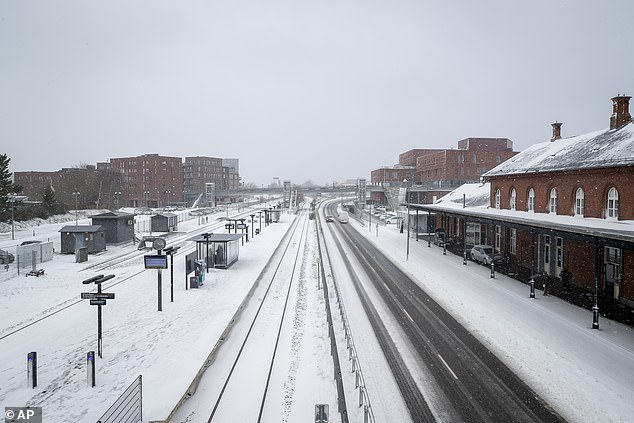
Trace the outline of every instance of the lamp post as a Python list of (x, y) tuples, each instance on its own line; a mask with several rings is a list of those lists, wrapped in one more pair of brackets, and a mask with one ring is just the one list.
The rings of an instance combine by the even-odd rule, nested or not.
[(72, 194), (75, 196), (76, 204), (75, 210), (76, 224), (75, 226), (78, 226), (78, 195), (80, 195), (80, 192), (73, 192)]
[(150, 208), (149, 207), (149, 191), (144, 191), (145, 205), (146, 209)]
[(174, 302), (174, 297), (173, 282), (174, 278), (173, 257), (174, 255), (180, 247), (181, 246), (177, 247), (171, 246), (167, 248), (163, 251), (170, 257), (170, 302)]
[(408, 199), (408, 183), (407, 179), (403, 179), (403, 183), (405, 187), (405, 201), (407, 205), (407, 241), (406, 256), (406, 260), (408, 260), (409, 256), (410, 244), (409, 246), (410, 240), (410, 205)]
[(10, 195), (12, 196), (9, 196), (9, 200), (11, 203), (11, 228), (12, 240), (14, 240), (14, 206), (16, 199), (14, 195)]
[(258, 211), (259, 223), (259, 232), (261, 235), (261, 226), (262, 220), (261, 215), (262, 217), (262, 211), (260, 211), (262, 210)]

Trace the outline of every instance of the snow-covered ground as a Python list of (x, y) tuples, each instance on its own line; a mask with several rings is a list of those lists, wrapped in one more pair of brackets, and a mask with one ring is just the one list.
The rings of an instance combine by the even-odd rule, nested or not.
[[(99, 273), (116, 274), (111, 283), (122, 282), (107, 291), (117, 293), (104, 309), (104, 358), (97, 360), (97, 387), (89, 388), (86, 383), (86, 351), (96, 350), (96, 309), (85, 301), (72, 305), (87, 288), (80, 282), (95, 275), (95, 271), (79, 271), (87, 265), (74, 263), (74, 256), (55, 255), (54, 260), (43, 264), (46, 276), (25, 278), (0, 269), (0, 406), (42, 406), (46, 422), (94, 422), (135, 377), (142, 373), (144, 382), (144, 417), (146, 421), (165, 418), (184, 392), (285, 232), (293, 216), (283, 214), (281, 222), (267, 227), (240, 250), (240, 260), (227, 271), (212, 271), (202, 289), (185, 291), (183, 254), (192, 251), (193, 247), (181, 249), (175, 261), (175, 303), (169, 303), (169, 275), (163, 274), (163, 312), (156, 311), (157, 279), (155, 271), (144, 271), (135, 276), (143, 267), (140, 259)], [(564, 417), (571, 422), (629, 422), (634, 414), (634, 333), (631, 328), (602, 318), (600, 330), (591, 330), (592, 314), (551, 296), (528, 299), (528, 286), (499, 274), (491, 280), (489, 269), (472, 263), (464, 267), (461, 257), (443, 256), (440, 247), (427, 248), (427, 242), (411, 240), (409, 260), (405, 260), (406, 238), (394, 227), (379, 227), (379, 234), (352, 221), (353, 225), (379, 246), (416, 279), (418, 283), (524, 379)], [(16, 240), (12, 241), (10, 232), (0, 234), (0, 248), (13, 246), (26, 239), (31, 239), (52, 240), (59, 252), (59, 228), (67, 223), (41, 223), (38, 227), (16, 230)], [(324, 344), (323, 331), (315, 329), (302, 332), (301, 341), (309, 348), (301, 348), (291, 362), (317, 362), (310, 347)], [(26, 388), (26, 354), (37, 350), (39, 365), (39, 386), (35, 389)], [(394, 394), (382, 390), (390, 384), (368, 378), (368, 388), (376, 412), (381, 406), (381, 398)], [(89, 258), (88, 265), (131, 249), (131, 247), (108, 247), (107, 252)], [(65, 310), (8, 337), (12, 330), (67, 305)], [(297, 390), (302, 395), (295, 403), (305, 405), (323, 401), (323, 391), (318, 398), (311, 398), (311, 389)], [(323, 323), (323, 314), (306, 311), (304, 327)], [(179, 232), (205, 227), (199, 219), (179, 222)], [(359, 348), (362, 338), (372, 336), (363, 327), (351, 327)], [(309, 311), (319, 306), (319, 298), (311, 292), (306, 298)], [(345, 306), (349, 316), (360, 316), (364, 312), (351, 302)], [(309, 383), (311, 373), (297, 373), (297, 383)], [(365, 353), (366, 361), (361, 360), (361, 366), (367, 368), (378, 362)], [(334, 401), (331, 406), (331, 419), (336, 422)], [(287, 414), (292, 417), (300, 415), (293, 410)], [(343, 357), (342, 366), (348, 365)]]

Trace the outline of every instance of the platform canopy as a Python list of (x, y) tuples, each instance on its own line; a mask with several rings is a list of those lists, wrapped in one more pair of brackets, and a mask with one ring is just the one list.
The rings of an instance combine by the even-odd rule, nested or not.
[(238, 240), (244, 236), (244, 234), (237, 234), (220, 233), (216, 234), (210, 234), (207, 239), (201, 235), (188, 239), (188, 241), (203, 242), (226, 242)]

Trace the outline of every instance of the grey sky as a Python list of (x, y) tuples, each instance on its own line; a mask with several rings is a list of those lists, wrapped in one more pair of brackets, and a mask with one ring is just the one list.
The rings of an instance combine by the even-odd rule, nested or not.
[(370, 0), (318, 1), (290, 0), (172, 1), (158, 0), (60, 1), (0, 0), (0, 143), (11, 159), (11, 171), (52, 170), (121, 157), (152, 153), (182, 157), (194, 155), (240, 158), (242, 181), (268, 185), (274, 176), (300, 183), (310, 180), (321, 183), (368, 176), (372, 169), (397, 162), (399, 153), (414, 148), (455, 148), (457, 140), (468, 137), (509, 137), (517, 150), (551, 138), (550, 122), (563, 121), (562, 136), (570, 136), (608, 127), (611, 108), (610, 96), (634, 92), (634, 0), (484, 0), (440, 1)]

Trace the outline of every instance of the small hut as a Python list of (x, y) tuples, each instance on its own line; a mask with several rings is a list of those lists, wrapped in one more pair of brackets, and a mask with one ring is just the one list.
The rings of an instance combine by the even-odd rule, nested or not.
[(157, 214), (151, 217), (151, 232), (172, 232), (177, 230), (178, 219), (178, 215), (171, 213), (164, 213), (160, 214)]
[(80, 225), (76, 226), (65, 226), (58, 231), (61, 233), (61, 253), (75, 253), (78, 249), (86, 247), (88, 254), (104, 251), (106, 250), (105, 230), (101, 225)]
[(118, 244), (133, 241), (134, 237), (134, 214), (119, 212), (108, 212), (100, 214), (94, 215), (91, 217), (93, 226), (101, 225), (105, 231), (105, 239), (107, 244)]

